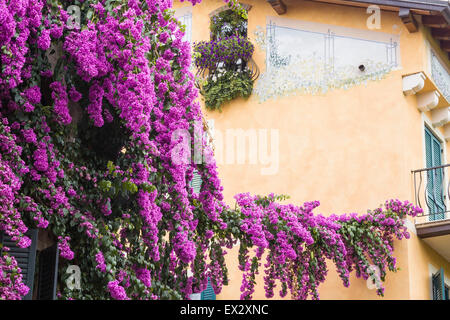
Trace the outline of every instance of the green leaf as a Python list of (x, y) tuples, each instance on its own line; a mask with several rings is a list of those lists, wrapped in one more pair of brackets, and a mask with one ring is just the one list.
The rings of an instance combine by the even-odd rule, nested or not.
[(115, 169), (115, 167), (112, 161), (108, 161), (107, 165), (107, 169), (108, 169), (110, 175)]

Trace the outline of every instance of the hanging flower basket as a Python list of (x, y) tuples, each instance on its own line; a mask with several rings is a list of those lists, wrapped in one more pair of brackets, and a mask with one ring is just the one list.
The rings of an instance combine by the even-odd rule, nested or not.
[(199, 69), (215, 69), (219, 63), (223, 63), (226, 65), (236, 64), (236, 62), (240, 60), (245, 62), (249, 61), (253, 54), (254, 50), (254, 46), (247, 38), (240, 36), (232, 36), (223, 39), (215, 40), (209, 42), (203, 41), (194, 44), (194, 53), (195, 57), (194, 60), (195, 66)]
[(197, 42), (194, 46), (194, 63), (198, 70), (197, 74), (201, 80), (197, 84), (198, 87), (205, 100), (206, 107), (211, 110), (221, 110), (223, 104), (238, 97), (248, 98), (251, 94), (253, 90), (253, 83), (259, 74), (259, 70), (252, 59), (254, 49), (254, 45), (245, 37), (236, 35), (217, 40)]

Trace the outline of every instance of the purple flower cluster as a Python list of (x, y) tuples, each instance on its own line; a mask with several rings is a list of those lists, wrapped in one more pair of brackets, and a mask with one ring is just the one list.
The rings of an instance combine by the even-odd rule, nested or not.
[[(20, 151), (16, 148), (9, 146), (9, 142), (14, 141), (14, 139), (10, 140), (9, 127), (0, 122), (0, 220), (0, 232), (7, 234), (15, 241), (19, 247), (24, 248), (28, 247), (31, 243), (30, 239), (23, 234), (28, 230), (21, 218), (21, 214), (15, 207), (15, 199), (18, 198), (18, 192), (21, 186), (21, 181), (13, 172), (12, 168), (21, 165), (14, 162), (9, 165), (8, 160), (15, 160), (20, 155)], [(14, 257), (8, 255), (9, 247), (4, 247), (0, 249), (0, 300), (14, 300), (19, 299), (28, 293), (29, 288), (23, 284), (20, 270)]]
[(37, 142), (36, 137), (36, 135), (33, 129), (23, 129), (22, 132), (25, 142), (30, 143), (35, 143)]
[(67, 260), (72, 260), (74, 257), (74, 253), (70, 248), (68, 241), (70, 241), (70, 237), (67, 236), (63, 238), (64, 237), (59, 236), (58, 239), (58, 247), (60, 254), (61, 257)]
[(114, 281), (109, 282), (107, 286), (112, 298), (116, 300), (129, 300), (129, 298), (128, 298), (124, 287), (119, 285), (119, 281), (116, 280)]
[(41, 94), (40, 89), (38, 86), (34, 86), (30, 88), (29, 88), (24, 91), (24, 95), (28, 101), (32, 104), (36, 104), (40, 103), (41, 99)]
[(50, 46), (51, 45), (50, 30), (48, 29), (43, 29), (40, 36), (39, 36), (37, 44), (38, 44), (38, 48), (42, 49), (43, 50), (47, 50)]
[(29, 171), (25, 166), (24, 162), (21, 158), (22, 148), (17, 145), (17, 136), (11, 133), (11, 130), (6, 119), (3, 119), (0, 123), (0, 232), (5, 232), (12, 240), (17, 242), (20, 247), (24, 248), (28, 247), (30, 243), (30, 239), (24, 235), (28, 229), (23, 222), (21, 214), (16, 205), (17, 201), (20, 197), (19, 192), (22, 186), (22, 182), (19, 176), (25, 174)]
[(227, 38), (215, 40), (210, 42), (202, 41), (194, 44), (193, 49), (197, 55), (194, 60), (196, 67), (201, 69), (208, 68), (216, 68), (218, 63), (222, 62), (226, 64), (235, 63), (240, 59), (245, 62), (249, 60), (252, 56), (254, 51), (254, 46), (249, 40), (241, 36), (232, 36)]
[(183, 262), (187, 264), (188, 263), (194, 260), (196, 251), (195, 249), (196, 249), (194, 242), (191, 240), (189, 240), (187, 234), (182, 232), (178, 232), (174, 240), (174, 249), (177, 255), (180, 259)]
[(47, 147), (45, 143), (41, 141), (38, 145), (38, 148), (34, 151), (33, 156), (34, 162), (34, 166), (38, 171), (45, 172), (49, 167), (48, 160), (48, 156), (46, 147)]
[(5, 0), (1, 0), (3, 1), (0, 1), (0, 45), (3, 45), (9, 43), (14, 34), (16, 26), (16, 23), (14, 17), (13, 18), (12, 12), (10, 12), (6, 6)]
[[(96, 77), (100, 77), (106, 75), (108, 70), (104, 51), (105, 49), (104, 44), (100, 42), (99, 35), (94, 24), (90, 23), (86, 29), (80, 32), (72, 32), (65, 39), (64, 46), (64, 50), (71, 55), (72, 58), (78, 67), (77, 72), (79, 76), (83, 78), (83, 80), (87, 82)], [(118, 43), (124, 44), (122, 40)]]
[(54, 110), (56, 118), (56, 121), (62, 124), (67, 125), (71, 123), (72, 119), (69, 111), (68, 104), (68, 100), (66, 87), (62, 85), (59, 81), (51, 83), (50, 87), (52, 90), (52, 97), (54, 100)]
[(106, 266), (103, 254), (102, 252), (98, 252), (95, 256), (95, 261), (97, 262), (96, 269), (98, 269), (102, 272), (106, 272)]
[(16, 1), (12, 1), (0, 0), (0, 45), (2, 48), (0, 55), (0, 62), (2, 66), (2, 75), (0, 78), (0, 91), (15, 88), (25, 80), (29, 78), (29, 73), (26, 67), (27, 59), (27, 54), (29, 54), (29, 47), (28, 42), (31, 36), (37, 36), (42, 17), (43, 0), (32, 1), (28, 0)]
[(74, 102), (78, 102), (82, 97), (81, 93), (77, 91), (75, 87), (71, 87), (71, 89), (69, 91), (69, 96), (70, 100)]
[(24, 214), (28, 214), (34, 217), (33, 218), (33, 219), (36, 223), (37, 228), (47, 229), (49, 222), (44, 216), (44, 214), (40, 209), (39, 211), (38, 205), (32, 198), (28, 196), (24, 196), (22, 199), (22, 203), (23, 205), (22, 209)]
[(136, 271), (136, 276), (145, 286), (150, 287), (151, 287), (151, 275), (150, 271), (146, 268), (138, 268)]

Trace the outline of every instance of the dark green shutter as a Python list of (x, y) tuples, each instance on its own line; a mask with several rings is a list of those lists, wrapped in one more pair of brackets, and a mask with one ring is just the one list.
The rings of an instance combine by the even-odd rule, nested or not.
[(58, 273), (58, 260), (59, 252), (57, 244), (55, 244), (39, 253), (39, 271), (38, 294), (37, 300), (55, 300), (56, 298), (57, 277)]
[(193, 177), (190, 183), (190, 185), (193, 189), (193, 192), (197, 194), (199, 194), (201, 189), (202, 181), (201, 175), (199, 174), (197, 170), (194, 170), (193, 173)]
[(211, 283), (210, 279), (208, 279), (208, 284), (207, 288), (203, 291), (201, 293), (201, 300), (216, 300), (216, 295), (212, 286)]
[(21, 270), (22, 278), (23, 283), (30, 289), (27, 295), (22, 299), (27, 300), (31, 300), (33, 295), (33, 289), (35, 270), (36, 251), (38, 231), (37, 229), (30, 229), (25, 235), (31, 239), (31, 245), (27, 248), (22, 248), (18, 247), (14, 241), (11, 241), (11, 238), (5, 234), (0, 233), (0, 241), (2, 244), (10, 249), (8, 253), (15, 258)]
[[(430, 216), (430, 220), (435, 220), (444, 219), (446, 209), (445, 208), (444, 190), (442, 185), (443, 181), (443, 169), (435, 169), (427, 171), (427, 202)], [(442, 150), (441, 143), (427, 127), (425, 127), (425, 138), (426, 160), (426, 168), (441, 166), (442, 164)]]
[(444, 272), (443, 268), (439, 268), (441, 270), (432, 276), (433, 300), (444, 300), (446, 299), (445, 294), (446, 296), (445, 287), (444, 276)]

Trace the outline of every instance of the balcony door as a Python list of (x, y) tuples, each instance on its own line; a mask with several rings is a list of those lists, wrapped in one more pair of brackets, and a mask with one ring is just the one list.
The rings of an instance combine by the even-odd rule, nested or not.
[[(444, 178), (444, 172), (442, 168), (427, 170), (427, 177), (426, 198), (429, 211), (429, 216), (431, 221), (442, 219), (444, 219), (446, 209), (445, 207), (444, 188), (443, 184)], [(443, 165), (442, 158), (443, 149), (441, 143), (433, 133), (425, 126), (425, 137), (426, 159), (426, 168), (433, 168)]]

